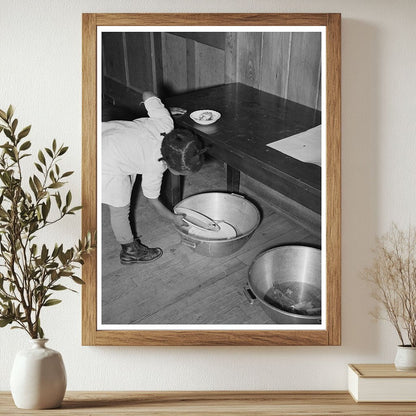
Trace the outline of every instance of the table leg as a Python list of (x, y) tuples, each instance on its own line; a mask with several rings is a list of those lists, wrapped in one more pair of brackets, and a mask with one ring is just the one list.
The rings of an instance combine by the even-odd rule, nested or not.
[(168, 171), (166, 174), (166, 181), (163, 187), (163, 191), (162, 192), (164, 200), (168, 208), (172, 209), (175, 205), (181, 201), (182, 197), (183, 182), (182, 177), (178, 175), (174, 175)]
[(240, 178), (240, 172), (239, 170), (234, 168), (227, 164), (226, 166), (227, 178), (227, 191), (230, 192), (239, 192)]

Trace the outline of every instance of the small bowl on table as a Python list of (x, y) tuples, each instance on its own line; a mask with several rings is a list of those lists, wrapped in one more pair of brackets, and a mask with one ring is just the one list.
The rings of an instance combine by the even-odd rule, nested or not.
[(218, 112), (214, 110), (199, 110), (195, 111), (190, 114), (190, 118), (195, 122), (202, 125), (207, 125), (215, 123), (221, 116), (222, 115)]

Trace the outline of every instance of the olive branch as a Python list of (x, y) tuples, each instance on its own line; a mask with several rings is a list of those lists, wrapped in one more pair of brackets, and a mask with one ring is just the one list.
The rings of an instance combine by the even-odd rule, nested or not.
[(31, 142), (25, 139), (30, 133), (31, 126), (25, 127), (17, 133), (18, 119), (14, 117), (14, 108), (10, 105), (7, 111), (0, 110), (0, 134), (4, 133), (6, 140), (0, 147), (0, 328), (11, 324), (13, 328), (23, 329), (33, 338), (44, 338), (44, 333), (40, 319), (42, 308), (61, 303), (59, 299), (53, 298), (53, 293), (65, 290), (76, 292), (61, 283), (62, 278), (68, 278), (78, 284), (84, 284), (83, 280), (75, 274), (83, 263), (83, 258), (93, 250), (95, 237), (89, 233), (73, 247), (65, 250), (62, 244), (55, 244), (52, 250), (44, 244), (36, 244), (40, 231), (60, 221), (66, 216), (75, 214), (82, 206), (72, 206), (72, 192), (60, 193), (66, 184), (65, 179), (72, 175), (73, 171), (61, 172), (58, 163), (60, 159), (67, 151), (68, 147), (58, 144), (54, 138), (50, 148), (39, 150), (35, 163), (36, 173), (30, 176), (26, 185), (24, 184), (21, 160), (32, 155), (27, 152), (31, 147)]

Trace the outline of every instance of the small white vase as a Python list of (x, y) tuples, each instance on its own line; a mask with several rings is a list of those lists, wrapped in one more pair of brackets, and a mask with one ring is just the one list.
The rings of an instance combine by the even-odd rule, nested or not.
[(416, 347), (406, 346), (398, 346), (396, 356), (394, 362), (396, 369), (400, 371), (412, 371), (416, 370)]
[(59, 407), (61, 405), (66, 389), (66, 374), (64, 364), (60, 353), (44, 346), (48, 339), (31, 339), (31, 348), (17, 353), (15, 359), (12, 369), (10, 383), (11, 391), (16, 407), (24, 409), (47, 409)]

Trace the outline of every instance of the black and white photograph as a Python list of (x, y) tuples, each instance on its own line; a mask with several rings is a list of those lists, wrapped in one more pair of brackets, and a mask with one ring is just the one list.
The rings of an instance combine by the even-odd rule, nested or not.
[(169, 28), (165, 30), (128, 27), (103, 27), (97, 34), (97, 204), (98, 264), (97, 268), (98, 328), (105, 329), (325, 329), (326, 307), (326, 87), (325, 27), (297, 27), (210, 28)]

